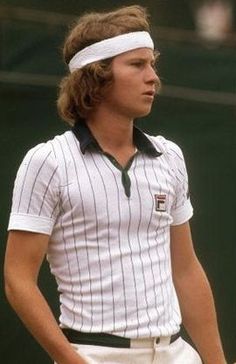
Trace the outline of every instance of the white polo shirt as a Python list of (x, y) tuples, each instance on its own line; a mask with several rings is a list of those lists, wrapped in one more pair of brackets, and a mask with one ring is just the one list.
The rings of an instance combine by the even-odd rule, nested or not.
[(192, 208), (188, 194), (188, 180), (183, 156), (179, 146), (159, 136), (149, 136), (134, 127), (134, 140), (138, 150), (135, 155), (124, 169), (110, 156), (102, 151), (85, 124), (76, 124), (74, 131), (68, 131), (59, 136), (30, 150), (25, 157), (19, 169), (14, 186), (13, 201), (8, 230), (22, 230), (47, 234), (51, 236), (47, 256), (52, 273), (56, 279), (60, 296), (61, 309), (60, 322), (62, 326), (85, 332), (104, 332), (132, 338), (170, 335), (178, 331), (182, 319), (172, 278), (170, 255), (170, 226), (185, 223), (192, 215)]

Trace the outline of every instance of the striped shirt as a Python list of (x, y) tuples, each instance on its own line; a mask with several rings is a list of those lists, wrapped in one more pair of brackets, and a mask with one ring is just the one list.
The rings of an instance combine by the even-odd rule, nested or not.
[(72, 131), (68, 131), (45, 143), (37, 145), (27, 153), (18, 171), (14, 187), (12, 208), (9, 224), (9, 230), (21, 230), (49, 234), (50, 238), (47, 255), (51, 270), (57, 281), (61, 304), (60, 325), (84, 332), (104, 332), (132, 338), (170, 335), (178, 331), (181, 323), (181, 315), (172, 277), (170, 255), (170, 225), (176, 225), (186, 222), (192, 215), (192, 208), (188, 194), (188, 179), (182, 152), (177, 145), (160, 136), (155, 137), (144, 134), (138, 129), (134, 127), (134, 141), (138, 151), (124, 169), (109, 155), (103, 152), (85, 124), (77, 125)]

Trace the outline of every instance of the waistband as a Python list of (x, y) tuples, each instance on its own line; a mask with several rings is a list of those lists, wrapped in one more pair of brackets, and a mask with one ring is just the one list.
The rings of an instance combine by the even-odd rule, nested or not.
[(162, 344), (169, 345), (175, 341), (180, 337), (180, 332), (170, 336), (164, 336), (152, 338), (145, 338), (131, 339), (115, 335), (104, 333), (89, 333), (81, 332), (68, 328), (62, 328), (62, 331), (70, 343), (86, 345), (104, 346), (108, 347), (125, 348), (152, 348), (158, 344)]

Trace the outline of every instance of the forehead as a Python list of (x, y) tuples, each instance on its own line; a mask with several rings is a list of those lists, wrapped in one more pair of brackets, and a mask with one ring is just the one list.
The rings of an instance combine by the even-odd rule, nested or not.
[(120, 61), (124, 61), (132, 59), (139, 58), (150, 60), (154, 60), (155, 57), (154, 52), (152, 49), (148, 48), (139, 48), (134, 50), (128, 51), (117, 56), (113, 59), (119, 62)]

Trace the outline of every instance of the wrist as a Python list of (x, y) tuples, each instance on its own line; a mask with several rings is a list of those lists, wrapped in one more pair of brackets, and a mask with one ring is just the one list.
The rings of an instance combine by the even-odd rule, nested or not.
[(228, 364), (225, 359), (219, 360), (217, 358), (217, 362), (214, 358), (214, 360), (206, 361), (203, 360), (203, 364)]
[(88, 364), (88, 363), (85, 357), (78, 352), (75, 348), (70, 345), (70, 348), (73, 350), (68, 350), (67, 352), (63, 352), (63, 354), (57, 356), (60, 358), (55, 360), (57, 364)]

